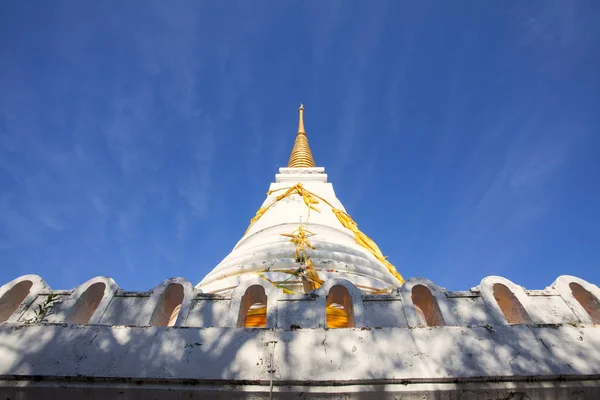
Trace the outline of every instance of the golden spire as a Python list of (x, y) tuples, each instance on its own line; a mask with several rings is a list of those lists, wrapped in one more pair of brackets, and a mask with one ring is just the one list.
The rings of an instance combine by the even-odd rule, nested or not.
[(298, 134), (302, 133), (305, 134), (304, 123), (303, 119), (304, 107), (302, 103), (301, 102), (299, 109), (298, 108), (299, 114), (299, 119)]
[(304, 108), (302, 103), (299, 108), (299, 120), (298, 131), (294, 145), (289, 159), (288, 166), (290, 168), (314, 168), (315, 164), (304, 128), (303, 116)]

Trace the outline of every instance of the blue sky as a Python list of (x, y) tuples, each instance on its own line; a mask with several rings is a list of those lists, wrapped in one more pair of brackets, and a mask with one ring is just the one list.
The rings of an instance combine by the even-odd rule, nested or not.
[(70, 289), (97, 275), (111, 275), (124, 290), (148, 290), (167, 278), (180, 275), (196, 283), (232, 249), (264, 198), (278, 167), (285, 166), (294, 140), (298, 103), (304, 102), (306, 128), (317, 165), (325, 167), (338, 196), (363, 231), (373, 238), (405, 277), (423, 276), (451, 290), (467, 290), (488, 275), (502, 275), (530, 289), (544, 288), (562, 274), (572, 274), (600, 284), (600, 27), (600, 5), (595, 1), (402, 2), (298, 1), (211, 2), (193, 1), (72, 1), (3, 1), (0, 10), (0, 285), (25, 273), (39, 273), (54, 289)]

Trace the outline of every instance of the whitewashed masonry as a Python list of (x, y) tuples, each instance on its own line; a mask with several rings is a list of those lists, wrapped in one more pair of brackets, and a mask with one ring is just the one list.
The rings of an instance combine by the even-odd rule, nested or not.
[[(496, 399), (514, 393), (541, 398), (594, 398), (600, 391), (600, 288), (574, 276), (562, 276), (544, 290), (527, 290), (501, 277), (488, 277), (469, 291), (451, 293), (427, 280), (412, 278), (390, 295), (365, 295), (348, 280), (330, 279), (311, 295), (286, 295), (262, 279), (247, 279), (228, 295), (206, 294), (181, 278), (169, 279), (148, 292), (125, 292), (109, 278), (97, 277), (70, 291), (53, 291), (60, 299), (41, 323), (31, 323), (38, 305), (44, 302), (51, 290), (38, 275), (26, 275), (0, 287), (0, 393), (32, 398), (38, 393), (54, 393), (64, 398), (80, 398), (82, 387), (101, 396), (111, 396), (118, 387), (125, 399), (148, 395), (156, 396), (160, 389), (199, 398), (221, 398), (224, 392), (238, 397), (271, 398), (335, 397), (341, 393), (348, 398), (392, 398), (397, 395), (413, 398), (462, 395), (466, 398), (479, 398), (484, 392)], [(267, 328), (239, 329), (241, 299), (248, 288), (261, 286), (267, 296)], [(336, 287), (344, 287), (350, 297), (351, 329), (326, 329), (326, 298)], [(178, 305), (180, 310), (171, 326), (166, 318)]]

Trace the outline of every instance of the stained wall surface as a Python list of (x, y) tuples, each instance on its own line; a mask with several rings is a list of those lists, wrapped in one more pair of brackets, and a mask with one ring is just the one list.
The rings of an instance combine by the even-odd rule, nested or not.
[[(477, 398), (484, 393), (501, 398), (518, 393), (534, 398), (592, 398), (600, 393), (600, 326), (594, 323), (590, 310), (600, 292), (597, 286), (572, 276), (562, 276), (544, 290), (527, 290), (501, 277), (487, 277), (476, 287), (464, 292), (448, 292), (425, 279), (413, 278), (389, 295), (364, 295), (350, 282), (340, 279), (328, 280), (323, 287), (307, 295), (285, 295), (268, 284), (263, 286), (269, 302), (268, 328), (236, 328), (243, 286), (226, 295), (207, 295), (194, 288), (183, 278), (173, 278), (146, 292), (124, 292), (109, 278), (96, 278), (71, 291), (56, 291), (59, 301), (51, 312), (40, 320), (32, 322), (37, 306), (52, 292), (39, 277), (26, 276), (0, 287), (0, 298), (26, 278), (37, 282), (6, 322), (0, 324), (0, 394), (28, 399), (45, 389), (62, 398), (102, 398), (119, 386), (125, 399), (161, 393), (157, 398), (167, 398), (173, 391), (194, 398), (217, 398), (224, 393), (242, 397), (253, 392), (256, 398), (283, 398), (287, 396), (334, 397), (344, 393), (347, 398), (379, 398), (401, 394), (405, 398), (457, 398)], [(343, 286), (349, 295), (356, 328), (324, 329), (326, 299), (331, 287)], [(182, 285), (183, 291), (180, 314), (174, 327), (152, 326), (152, 316), (165, 289), (174, 284)], [(87, 288), (102, 281), (106, 288), (88, 324), (69, 324), (64, 321)], [(423, 326), (412, 301), (412, 289), (416, 286), (427, 287), (445, 326)], [(507, 320), (494, 294), (494, 284), (506, 287), (530, 319), (527, 324), (513, 323)], [(586, 291), (585, 308), (573, 294), (571, 286), (575, 282)], [(89, 389), (85, 397), (78, 397), (83, 386)], [(247, 285), (260, 284), (258, 279)]]

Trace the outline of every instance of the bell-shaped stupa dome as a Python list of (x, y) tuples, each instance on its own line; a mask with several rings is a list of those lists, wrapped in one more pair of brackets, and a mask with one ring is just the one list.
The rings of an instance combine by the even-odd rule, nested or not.
[(299, 128), (287, 168), (280, 168), (275, 180), (271, 185), (264, 202), (250, 222), (248, 229), (234, 248), (196, 287), (207, 293), (223, 293), (235, 288), (245, 279), (260, 277), (287, 293), (307, 293), (317, 288), (325, 281), (332, 278), (343, 278), (352, 282), (367, 294), (386, 293), (403, 283), (403, 279), (392, 264), (387, 261), (375, 243), (359, 229), (336, 196), (331, 183), (327, 182), (327, 177), (323, 167), (316, 167), (304, 128), (303, 113), (305, 108), (301, 105), (299, 111)]

